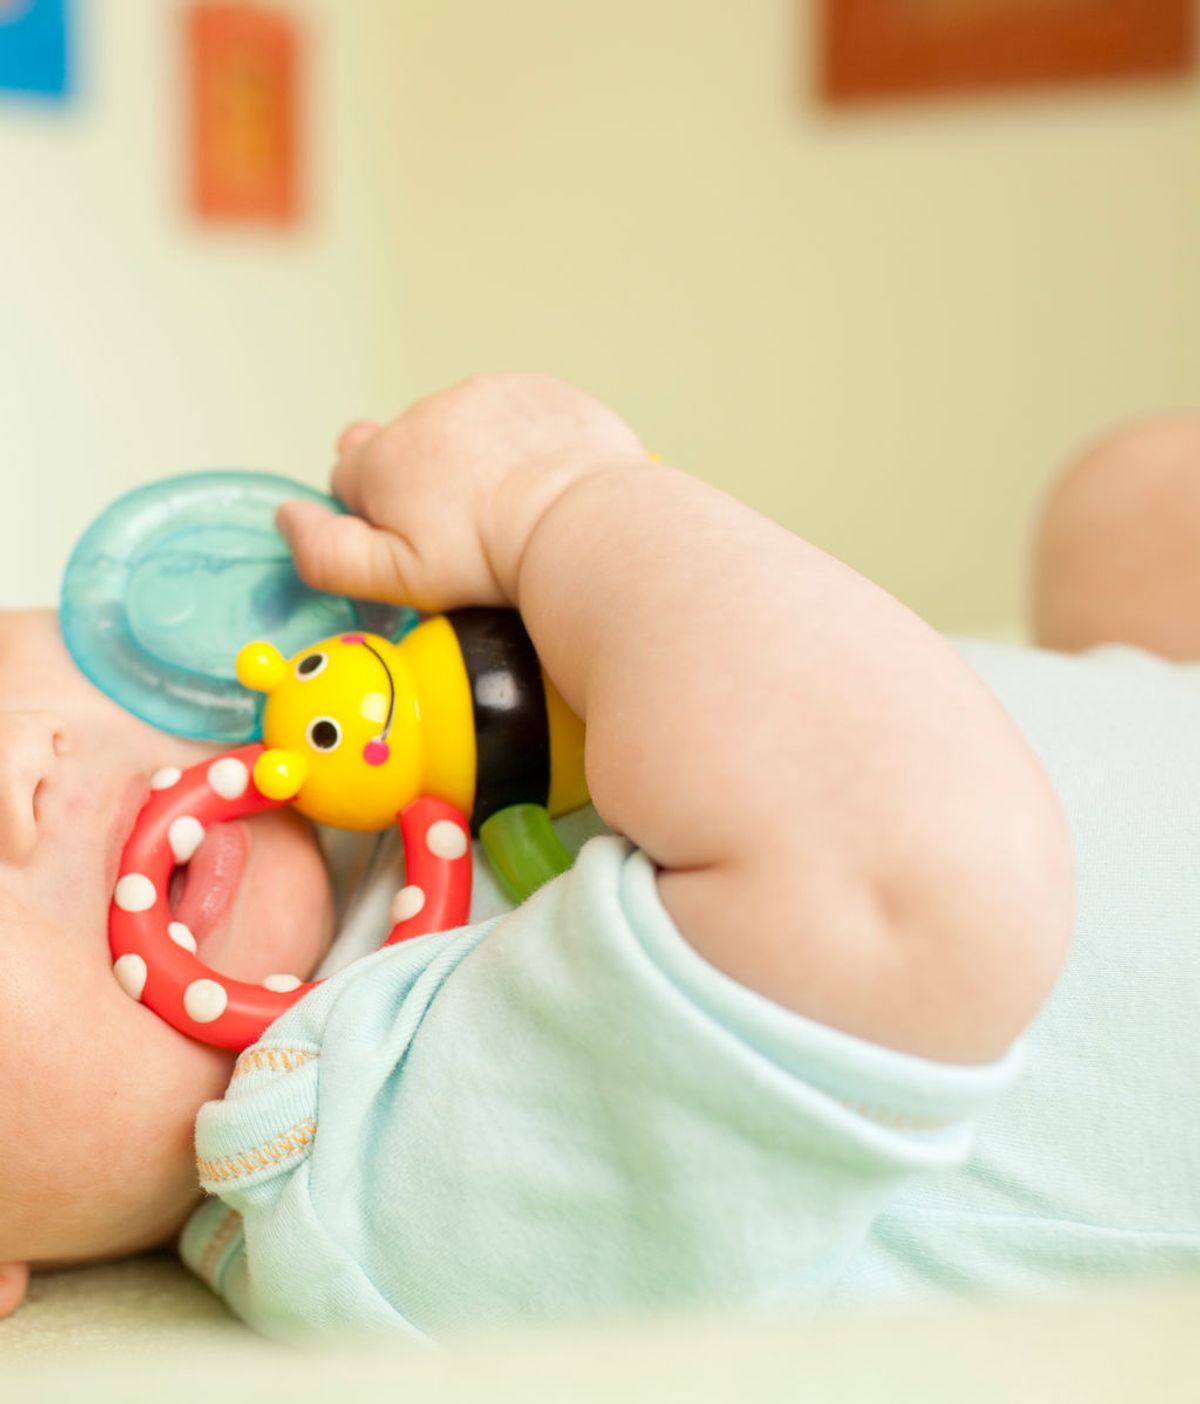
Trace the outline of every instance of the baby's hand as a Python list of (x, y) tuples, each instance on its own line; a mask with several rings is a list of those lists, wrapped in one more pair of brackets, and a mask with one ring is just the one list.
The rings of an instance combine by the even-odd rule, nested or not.
[(357, 516), (340, 516), (312, 503), (292, 502), (279, 509), (278, 526), (291, 546), (300, 575), (316, 589), (439, 610), (469, 604), (513, 604), (522, 553), (533, 529), (570, 481), (601, 466), (645, 460), (645, 452), (631, 429), (601, 403), (564, 382), (546, 376), (499, 375), (472, 379), (418, 401), (387, 427), (361, 420), (340, 435), (332, 490)]

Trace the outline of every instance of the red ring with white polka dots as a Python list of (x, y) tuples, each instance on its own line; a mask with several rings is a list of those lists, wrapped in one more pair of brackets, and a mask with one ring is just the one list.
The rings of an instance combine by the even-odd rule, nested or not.
[[(109, 931), (114, 973), (121, 987), (179, 1031), (204, 1043), (239, 1052), (258, 1040), (269, 1025), (319, 982), (284, 973), (269, 976), (260, 984), (236, 980), (212, 970), (199, 959), (195, 938), (185, 925), (172, 919), (166, 896), (173, 868), (191, 860), (209, 825), (258, 814), (287, 802), (265, 798), (253, 783), (253, 765), (264, 747), (256, 742), (185, 770), (165, 769), (152, 777), (151, 792), (124, 850), (111, 906)], [(430, 795), (416, 799), (398, 816), (405, 852), (407, 878), (392, 907), (394, 926), (383, 945), (461, 925), (468, 920), (471, 891), (471, 851), (468, 821), (457, 808)]]

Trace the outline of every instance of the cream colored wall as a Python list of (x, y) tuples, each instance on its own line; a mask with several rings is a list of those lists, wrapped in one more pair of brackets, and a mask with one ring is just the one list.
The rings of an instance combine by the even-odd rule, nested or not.
[(0, 528), (0, 604), (51, 602), (69, 546), (87, 521), (120, 490), (158, 476), (202, 467), (251, 466), (323, 481), (332, 437), (341, 419), (378, 391), (383, 363), (375, 336), (376, 281), (368, 260), (376, 185), (368, 170), (376, 119), (360, 77), (375, 39), (371, 6), (316, 0), (290, 7), (310, 24), (309, 69), (313, 170), (311, 218), (293, 231), (250, 233), (196, 226), (183, 214), (178, 105), (180, 8), (173, 0), (80, 0), (80, 98), (60, 110), (0, 97), (0, 474), (7, 503)]
[(387, 226), (395, 399), (479, 368), (544, 368), (576, 378), (616, 403), (663, 454), (724, 486), (861, 568), (944, 628), (1010, 629), (1019, 615), (1026, 525), (1051, 468), (1095, 426), (1155, 407), (1195, 401), (1200, 384), (1200, 100), (1196, 84), (1124, 85), (1034, 98), (922, 105), (832, 117), (802, 91), (814, 50), (805, 0), (505, 0), (408, 0), (390, 6), (377, 54), (394, 94), (390, 129), (379, 138), (393, 204)]
[(393, 411), (412, 395), (480, 368), (545, 368), (577, 379), (616, 403), (667, 457), (725, 486), (864, 570), (944, 628), (1010, 629), (1019, 615), (1025, 526), (1052, 465), (1095, 426), (1157, 406), (1195, 402), (1200, 375), (1200, 96), (1195, 83), (1112, 87), (1020, 100), (931, 104), (831, 117), (803, 92), (812, 46), (804, 0), (505, 0), (295, 0), (311, 32), (312, 216), (296, 231), (252, 235), (195, 227), (181, 213), (172, 55), (179, 25), (176, 0), (83, 0), (82, 99), (60, 111), (0, 101), (0, 419), (8, 510), (0, 539), (0, 602), (52, 600), (68, 546), (97, 509), (130, 484), (192, 467), (246, 465), (322, 480), (331, 431), (346, 414)]

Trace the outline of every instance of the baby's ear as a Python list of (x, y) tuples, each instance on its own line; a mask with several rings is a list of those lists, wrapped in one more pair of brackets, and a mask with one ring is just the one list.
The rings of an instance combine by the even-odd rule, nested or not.
[(0, 1319), (9, 1316), (21, 1305), (25, 1298), (29, 1280), (29, 1268), (27, 1263), (0, 1263)]

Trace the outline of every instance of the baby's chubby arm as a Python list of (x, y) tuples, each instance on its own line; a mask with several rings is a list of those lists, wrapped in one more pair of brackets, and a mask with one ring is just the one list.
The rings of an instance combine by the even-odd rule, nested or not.
[(1073, 868), (1064, 820), (1046, 777), (1008, 715), (947, 644), (898, 602), (839, 562), (704, 483), (648, 460), (634, 433), (602, 405), (560, 381), (530, 375), (473, 379), (420, 401), (389, 426), (354, 425), (342, 435), (333, 489), (359, 517), (336, 517), (311, 504), (288, 504), (279, 515), (302, 575), (317, 587), (437, 609), (473, 604), (517, 605), (548, 673), (587, 725), (586, 776), (598, 813), (656, 862), (661, 900), (685, 937), (715, 967), (776, 1002), (848, 1033), (919, 1055), (969, 1063), (995, 1058), (1024, 1027), (1049, 991), (1066, 951), (1073, 914)]

